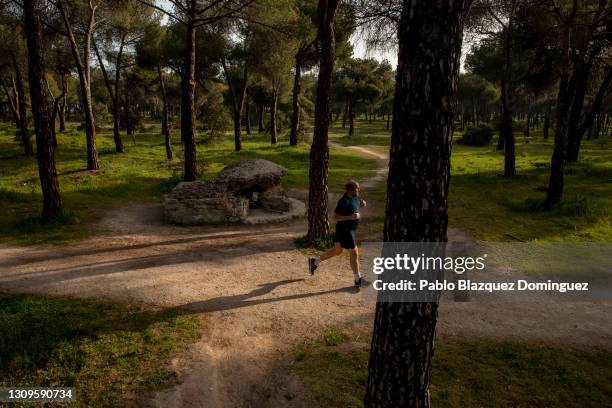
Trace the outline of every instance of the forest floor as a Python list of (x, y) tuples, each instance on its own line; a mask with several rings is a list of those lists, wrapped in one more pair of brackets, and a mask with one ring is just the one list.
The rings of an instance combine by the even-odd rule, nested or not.
[[(89, 236), (68, 246), (0, 246), (0, 287), (4, 292), (62, 296), (179, 308), (182, 313), (204, 315), (206, 323), (200, 339), (170, 361), (169, 368), (178, 374), (179, 382), (174, 386), (150, 396), (150, 405), (161, 407), (302, 407), (318, 405), (294, 367), (296, 351), (318, 341), (327, 333), (352, 333), (346, 347), (362, 347), (370, 337), (375, 305), (366, 301), (353, 286), (347, 256), (335, 258), (321, 266), (313, 278), (307, 272), (307, 255), (295, 247), (294, 240), (305, 232), (304, 219), (282, 225), (247, 227), (182, 227), (163, 224), (160, 203), (144, 200), (104, 207)], [(453, 303), (440, 306), (438, 339), (476, 339), (550, 345), (580, 350), (612, 350), (612, 317), (607, 304), (577, 303)], [(379, 218), (384, 208), (374, 200), (363, 214), (364, 220)], [(363, 187), (373, 189), (384, 180), (383, 165)], [(450, 240), (474, 240), (470, 232), (454, 229), (450, 231)], [(367, 228), (367, 221), (360, 232), (364, 241), (379, 229)], [(373, 154), (384, 164), (381, 153), (359, 146), (360, 151)], [(304, 190), (292, 189), (290, 195), (305, 199)]]

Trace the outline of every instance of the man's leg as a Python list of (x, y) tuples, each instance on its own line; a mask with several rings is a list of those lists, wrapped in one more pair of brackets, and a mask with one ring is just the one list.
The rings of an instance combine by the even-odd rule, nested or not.
[(340, 243), (336, 241), (334, 247), (330, 249), (324, 253), (319, 257), (320, 261), (325, 261), (335, 256), (339, 256), (342, 252), (342, 248)]
[(356, 283), (361, 277), (360, 273), (359, 252), (357, 245), (354, 249), (350, 249), (349, 251), (350, 265), (353, 272)]
[(312, 275), (322, 261), (325, 261), (329, 259), (342, 253), (342, 248), (340, 242), (335, 242), (334, 247), (324, 253), (319, 257), (315, 257), (309, 258), (309, 270)]

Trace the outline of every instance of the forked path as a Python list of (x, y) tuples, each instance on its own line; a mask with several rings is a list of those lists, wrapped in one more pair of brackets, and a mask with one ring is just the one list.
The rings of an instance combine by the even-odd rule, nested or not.
[[(90, 238), (66, 247), (0, 247), (0, 290), (5, 292), (62, 295), (164, 306), (179, 306), (187, 313), (205, 313), (205, 329), (200, 340), (170, 363), (181, 381), (177, 385), (150, 397), (149, 405), (161, 407), (297, 407), (316, 406), (290, 369), (295, 348), (318, 338), (325, 328), (332, 327), (354, 333), (367, 342), (375, 306), (365, 301), (350, 285), (352, 280), (346, 257), (339, 257), (320, 267), (314, 278), (308, 274), (306, 256), (294, 247), (293, 240), (306, 231), (303, 219), (284, 225), (248, 227), (181, 227), (163, 224), (158, 203), (133, 203), (107, 209)], [(612, 349), (612, 327), (608, 304), (497, 304), (456, 303), (441, 305), (439, 336), (473, 337), (550, 343), (584, 348), (599, 347)], [(450, 235), (453, 240), (471, 239), (468, 233), (453, 230)], [(384, 165), (365, 185), (384, 180)], [(374, 154), (384, 163), (386, 158), (361, 146), (360, 151)]]

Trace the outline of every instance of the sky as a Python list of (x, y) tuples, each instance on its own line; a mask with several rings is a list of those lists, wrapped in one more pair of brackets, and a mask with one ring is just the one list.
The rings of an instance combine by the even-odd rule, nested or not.
[(369, 50), (363, 38), (360, 38), (360, 36), (355, 35), (351, 38), (351, 42), (354, 48), (354, 58), (373, 58), (379, 61), (388, 60), (394, 69), (397, 64), (397, 50), (392, 43), (387, 50)]

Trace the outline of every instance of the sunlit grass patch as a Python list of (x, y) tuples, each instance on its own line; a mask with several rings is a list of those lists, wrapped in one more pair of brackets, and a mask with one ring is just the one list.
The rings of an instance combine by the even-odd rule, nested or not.
[[(104, 205), (124, 201), (154, 199), (166, 193), (183, 179), (183, 151), (178, 132), (172, 134), (174, 160), (166, 161), (164, 141), (160, 134), (150, 130), (135, 134), (134, 139), (124, 135), (125, 154), (115, 153), (112, 132), (105, 130), (99, 132), (97, 137), (100, 160), (100, 170), (86, 172), (85, 139), (83, 132), (72, 130), (58, 136), (58, 146), (56, 160), (63, 203), (67, 211), (79, 219), (80, 223), (65, 223), (45, 228), (32, 228), (41, 210), (42, 200), (36, 160), (22, 157), (18, 143), (11, 134), (12, 128), (5, 126), (0, 131), (0, 205), (5, 209), (0, 214), (0, 240), (22, 243), (59, 242), (84, 237), (87, 233), (87, 224), (95, 218), (97, 209)], [(267, 134), (244, 136), (242, 152), (234, 152), (233, 135), (228, 134), (211, 140), (199, 134), (197, 158), (200, 179), (209, 179), (215, 176), (227, 165), (244, 159), (255, 158), (271, 160), (287, 168), (287, 174), (284, 181), (287, 188), (307, 188), (310, 146), (302, 143), (295, 147), (290, 146), (283, 133), (277, 145), (271, 145)], [(329, 185), (332, 191), (340, 188), (348, 178), (366, 176), (376, 167), (376, 161), (368, 155), (346, 149), (331, 148), (330, 157)]]

